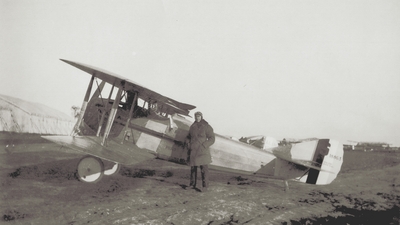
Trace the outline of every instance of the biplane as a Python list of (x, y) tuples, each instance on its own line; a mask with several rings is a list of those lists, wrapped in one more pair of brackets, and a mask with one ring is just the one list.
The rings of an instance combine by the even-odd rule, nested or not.
[[(195, 106), (177, 101), (160, 94), (121, 76), (84, 64), (61, 59), (63, 61), (87, 73), (91, 76), (78, 118), (70, 136), (42, 136), (43, 138), (83, 153), (85, 155), (79, 162), (77, 166), (77, 174), (80, 180), (86, 182), (96, 182), (106, 175), (111, 175), (116, 173), (122, 165), (128, 166), (155, 158), (185, 164), (187, 160), (188, 149), (184, 146), (184, 142), (192, 123), (189, 113)], [(293, 180), (304, 183), (320, 185), (330, 184), (338, 175), (343, 161), (343, 146), (340, 142), (330, 139), (320, 139), (282, 146), (269, 146), (263, 136), (255, 140), (251, 137), (243, 141), (235, 140), (226, 136), (216, 134), (215, 142), (210, 148), (212, 160), (209, 168), (244, 175), (251, 175), (285, 180), (287, 186), (287, 180)]]

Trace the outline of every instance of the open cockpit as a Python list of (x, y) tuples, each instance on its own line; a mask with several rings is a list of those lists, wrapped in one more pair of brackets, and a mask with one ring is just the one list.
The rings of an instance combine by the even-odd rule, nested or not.
[[(168, 104), (160, 102), (156, 99), (146, 95), (146, 93), (142, 90), (138, 90), (123, 81), (121, 83), (120, 87), (106, 83), (104, 80), (99, 84), (97, 78), (94, 78), (96, 82), (92, 82), (93, 84), (91, 96), (86, 108), (82, 113), (84, 113), (80, 126), (80, 130), (83, 135), (90, 135), (103, 136), (103, 134), (107, 134), (111, 136), (117, 136), (125, 125), (129, 123), (131, 119), (145, 118), (155, 120), (168, 120), (175, 112), (169, 109)], [(109, 134), (106, 130), (106, 126), (110, 126), (109, 130)], [(111, 115), (111, 121), (109, 119)], [(106, 124), (111, 123), (110, 125)]]
[(263, 150), (274, 147), (276, 147), (278, 146), (278, 142), (275, 138), (262, 135), (257, 135), (259, 136), (241, 137), (239, 140), (239, 141), (256, 147)]

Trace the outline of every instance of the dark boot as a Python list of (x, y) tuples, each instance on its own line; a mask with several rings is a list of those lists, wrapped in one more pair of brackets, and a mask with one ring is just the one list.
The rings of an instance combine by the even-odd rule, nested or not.
[(197, 178), (197, 166), (192, 166), (191, 169), (190, 180), (190, 184), (188, 185), (192, 188), (196, 188)]
[(203, 165), (201, 166), (200, 166), (202, 178), (202, 192), (204, 192), (208, 191), (209, 181), (209, 172), (208, 165)]

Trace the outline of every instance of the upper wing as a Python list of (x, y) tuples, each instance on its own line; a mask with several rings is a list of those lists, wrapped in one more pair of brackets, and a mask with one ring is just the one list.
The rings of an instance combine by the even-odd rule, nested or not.
[(138, 92), (140, 97), (146, 100), (156, 100), (159, 106), (164, 106), (167, 113), (172, 114), (176, 113), (184, 115), (188, 115), (190, 110), (196, 108), (195, 106), (188, 104), (179, 102), (173, 99), (164, 96), (160, 94), (121, 76), (106, 71), (98, 68), (80, 63), (70, 61), (62, 59), (61, 60), (67, 63), (88, 73), (106, 82), (119, 88), (122, 88), (127, 91), (134, 91)]

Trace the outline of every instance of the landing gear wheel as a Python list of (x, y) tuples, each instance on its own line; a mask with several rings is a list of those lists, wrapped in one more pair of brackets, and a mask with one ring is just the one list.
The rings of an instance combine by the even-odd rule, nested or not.
[(119, 171), (121, 167), (121, 165), (117, 163), (115, 163), (112, 168), (104, 170), (104, 175), (113, 175), (119, 172)]
[(97, 182), (102, 178), (104, 170), (104, 165), (101, 159), (91, 156), (84, 156), (79, 162), (77, 168), (77, 173), (79, 180), (85, 182), (89, 183), (93, 183)]

